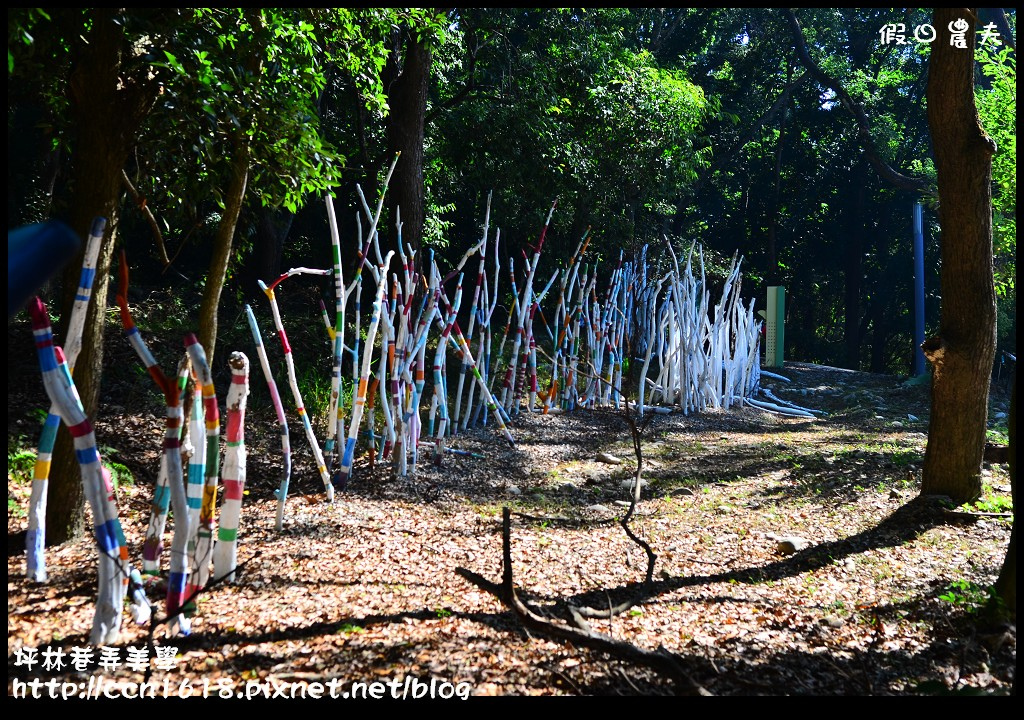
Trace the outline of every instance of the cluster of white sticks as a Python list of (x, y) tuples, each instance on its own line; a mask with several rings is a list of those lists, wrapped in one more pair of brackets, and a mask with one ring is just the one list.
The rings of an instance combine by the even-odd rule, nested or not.
[[(760, 322), (755, 316), (753, 299), (746, 306), (741, 299), (741, 259), (734, 257), (718, 302), (714, 306), (705, 274), (702, 249), (694, 243), (682, 268), (668, 239), (667, 270), (651, 283), (647, 246), (631, 262), (620, 259), (602, 288), (599, 262), (585, 262), (591, 232), (585, 233), (567, 265), (554, 271), (543, 286), (535, 282), (547, 231), (558, 202), (553, 203), (531, 255), (509, 258), (504, 331), (499, 335), (492, 322), (501, 297), (500, 230), (490, 237), (490, 196), (487, 203), (481, 239), (465, 253), (455, 267), (445, 273), (429, 248), (420, 263), (413, 248), (401, 240), (402, 220), (397, 217), (397, 251), (381, 252), (378, 228), (384, 195), (372, 210), (358, 187), (363, 213), (356, 220), (360, 251), (355, 273), (346, 284), (340, 263), (340, 235), (331, 197), (326, 198), (334, 261), (333, 269), (293, 268), (262, 288), (269, 299), (293, 397), (330, 503), (352, 476), (357, 446), (363, 438), (370, 463), (390, 460), (396, 476), (414, 473), (424, 447), (434, 465), (441, 466), (446, 453), (480, 456), (446, 447), (448, 440), (471, 426), (495, 424), (509, 444), (515, 445), (510, 420), (521, 412), (556, 413), (582, 408), (621, 407), (631, 395), (636, 412), (697, 412), (710, 408), (727, 409), (750, 398), (758, 390)], [(335, 306), (333, 321), (322, 302), (322, 315), (333, 345), (329, 430), (322, 449), (301, 397), (292, 355), (274, 291), (283, 280), (296, 275), (334, 276)], [(255, 316), (247, 306), (247, 314), (281, 426), (285, 473), (279, 492), (278, 527), (282, 524), (291, 465), (287, 424)], [(367, 279), (375, 285), (367, 322), (361, 308), (362, 286)], [(351, 358), (351, 404), (343, 403), (345, 357)], [(475, 280), (470, 297), (463, 268), (476, 256)], [(623, 387), (624, 376), (636, 379), (635, 392)], [(641, 371), (629, 375), (629, 363)]]

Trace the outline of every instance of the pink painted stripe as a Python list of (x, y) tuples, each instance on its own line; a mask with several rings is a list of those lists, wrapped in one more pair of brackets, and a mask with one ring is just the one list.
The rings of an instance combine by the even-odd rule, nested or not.
[(225, 500), (236, 500), (241, 501), (243, 497), (244, 482), (239, 480), (223, 479), (224, 489), (224, 496)]
[(242, 438), (242, 418), (241, 413), (231, 412), (228, 415), (228, 420), (226, 434), (228, 443), (239, 442)]
[(89, 419), (84, 419), (81, 423), (72, 426), (68, 426), (68, 429), (72, 436), (76, 438), (85, 436), (94, 431)]

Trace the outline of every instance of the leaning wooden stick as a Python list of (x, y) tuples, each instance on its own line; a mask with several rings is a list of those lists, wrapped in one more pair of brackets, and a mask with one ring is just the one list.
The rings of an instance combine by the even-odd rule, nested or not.
[[(490, 218), (491, 192), (488, 196), (483, 229), (483, 238), (479, 246), (479, 261), (477, 279), (469, 313), (469, 321), (466, 334), (467, 343), (472, 343), (477, 317), (477, 306), (483, 284), (485, 272), (486, 246), (488, 235)], [(458, 434), (464, 382), (468, 367), (467, 361), (463, 357), (460, 367), (460, 371), (456, 393), (456, 398), (452, 414), (452, 434)], [(467, 416), (470, 410), (467, 408)]]
[(274, 286), (287, 276), (303, 271), (307, 271), (316, 274), (328, 274), (330, 271), (310, 271), (306, 268), (292, 269), (269, 287), (261, 281), (257, 282), (270, 301), (273, 318), (281, 343), (284, 355), (290, 386), (297, 411), (303, 423), (304, 430), (312, 450), (318, 471), (325, 488), (327, 502), (332, 504), (334, 497), (334, 487), (324, 461), (323, 456), (304, 405), (298, 385), (291, 350), (281, 318), (274, 290)]
[(47, 395), (71, 433), (79, 462), (85, 495), (93, 514), (94, 537), (99, 554), (99, 588), (90, 641), (94, 645), (107, 645), (117, 642), (120, 631), (123, 603), (130, 571), (123, 549), (124, 543), (108, 473), (103, 470), (92, 424), (85, 413), (62, 352), (54, 346), (52, 330), (45, 305), (37, 296), (29, 305), (38, 358)]
[(333, 345), (333, 362), (331, 380), (331, 392), (328, 413), (329, 429), (325, 449), (326, 453), (333, 458), (332, 468), (335, 464), (340, 464), (340, 451), (345, 432), (342, 403), (340, 402), (342, 365), (344, 342), (344, 324), (346, 297), (342, 272), (340, 249), (340, 236), (331, 195), (326, 193), (325, 197), (332, 243), (333, 269), (335, 289), (335, 315), (333, 327), (329, 321), (326, 309), (321, 300), (321, 306)]
[(252, 336), (257, 347), (257, 351), (277, 418), (281, 440), (283, 464), (283, 475), (278, 488), (275, 492), (278, 502), (276, 521), (276, 529), (280, 532), (283, 528), (285, 506), (289, 487), (291, 471), (291, 460), (289, 430), (280, 395), (270, 367), (261, 333), (255, 317), (250, 306), (246, 304), (245, 309)]
[(125, 255), (122, 250), (119, 288), (117, 297), (122, 324), (131, 345), (164, 395), (166, 414), (162, 459), (153, 498), (151, 516), (143, 549), (143, 569), (149, 574), (159, 574), (163, 534), (169, 507), (173, 507), (175, 520), (166, 597), (167, 616), (174, 618), (169, 627), (171, 634), (189, 634), (189, 619), (177, 612), (184, 600), (189, 564), (189, 544), (192, 540), (195, 518), (190, 517), (182, 470), (182, 434), (184, 422), (182, 403), (183, 393), (187, 391), (191, 364), (187, 353), (179, 364), (176, 382), (167, 377), (159, 366), (134, 323), (127, 300), (128, 278), (128, 267)]
[[(34, 468), (26, 537), (26, 572), (29, 579), (44, 583), (47, 578), (45, 559), (46, 505), (48, 481), (53, 449), (61, 417), (52, 403), (45, 420), (38, 447), (37, 459)], [(82, 335), (92, 288), (99, 251), (106, 224), (106, 218), (96, 217), (94, 221), (87, 241), (79, 284), (72, 309), (65, 343), (66, 355), (69, 367), (73, 371), (82, 343)]]
[[(171, 483), (170, 476), (177, 468), (177, 479), (182, 482), (180, 451), (181, 414), (180, 391), (175, 381), (167, 377), (160, 367), (135, 324), (128, 304), (129, 270), (126, 254), (123, 248), (120, 255), (119, 284), (116, 299), (123, 329), (126, 337), (164, 397), (166, 411), (164, 448), (161, 457), (161, 463), (151, 505), (151, 515), (143, 547), (143, 572), (149, 575), (159, 575), (163, 548), (163, 534), (171, 499)], [(187, 534), (187, 516), (184, 520)]]

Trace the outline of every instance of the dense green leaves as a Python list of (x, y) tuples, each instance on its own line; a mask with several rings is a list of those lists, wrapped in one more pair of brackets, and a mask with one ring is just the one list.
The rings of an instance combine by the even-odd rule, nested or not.
[(997, 150), (992, 160), (993, 192), (993, 237), (996, 266), (996, 290), (1004, 298), (1015, 291), (1016, 199), (1016, 56), (1008, 46), (998, 50), (989, 45), (978, 47), (978, 63), (988, 82), (988, 87), (979, 87), (976, 96), (976, 103), (985, 130), (996, 142)]
[[(809, 53), (867, 117), (867, 132), (832, 89), (815, 79), (794, 50), (794, 38), (783, 8), (465, 8), (437, 10), (404, 8), (269, 8), (137, 9), (125, 10), (120, 19), (136, 42), (130, 66), (147, 68), (163, 87), (127, 172), (173, 236), (214, 226), (220, 218), (233, 160), (247, 153), (249, 210), (262, 205), (295, 216), (292, 248), (325, 248), (325, 222), (318, 201), (327, 188), (354, 207), (354, 182), (375, 193), (387, 158), (388, 79), (402, 59), (394, 50), (398, 29), (430, 40), (434, 51), (423, 162), (426, 243), (457, 255), (478, 238), (484, 200), (493, 189), (492, 226), (502, 227), (503, 255), (531, 242), (554, 198), (559, 200), (544, 260), (556, 264), (591, 226), (594, 236), (589, 252), (607, 259), (668, 236), (681, 247), (698, 239), (713, 256), (745, 255), (746, 295), (764, 298), (764, 279), (785, 284), (789, 298), (788, 357), (904, 372), (910, 365), (912, 304), (911, 207), (921, 196), (895, 186), (880, 175), (867, 152), (867, 140), (886, 164), (908, 176), (935, 184), (924, 100), (930, 46), (912, 40), (913, 27), (931, 19), (925, 9), (803, 8), (796, 11)], [(73, 157), (65, 88), (84, 17), (80, 9), (9, 10), (9, 126), (46, 128), (45, 144)], [(1012, 325), (1015, 272), (1015, 60), (1005, 52), (979, 55), (978, 105), (986, 128), (999, 147), (993, 166), (997, 281)], [(53, 211), (61, 190), (47, 196), (48, 176), (27, 165), (27, 145), (9, 170), (10, 186), (36, 189), (35, 200), (18, 203), (38, 216)], [(926, 278), (928, 323), (935, 326), (938, 306), (938, 233), (933, 206), (926, 210)], [(904, 23), (910, 40), (904, 45), (881, 43), (879, 29), (887, 23)], [(248, 255), (253, 222), (243, 214), (238, 253)], [(30, 96), (41, 110), (32, 117), (19, 115)]]

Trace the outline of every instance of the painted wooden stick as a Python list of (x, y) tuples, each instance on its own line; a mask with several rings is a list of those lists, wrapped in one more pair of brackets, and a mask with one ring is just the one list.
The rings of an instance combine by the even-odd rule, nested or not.
[(119, 284), (116, 299), (123, 329), (128, 340), (163, 396), (167, 410), (166, 427), (174, 423), (173, 462), (167, 458), (171, 452), (166, 436), (151, 507), (151, 515), (143, 547), (143, 573), (159, 576), (163, 546), (163, 534), (170, 503), (169, 466), (176, 462), (180, 470), (180, 455), (178, 451), (180, 436), (180, 407), (176, 413), (172, 408), (180, 406), (180, 395), (175, 383), (165, 375), (141, 335), (133, 320), (128, 303), (129, 271), (126, 255), (123, 248), (120, 255)]
[(185, 486), (189, 534), (187, 545), (187, 567), (189, 571), (194, 565), (206, 477), (206, 465), (208, 456), (205, 411), (202, 399), (202, 387), (195, 367), (191, 367), (191, 387), (187, 389), (192, 398), (188, 427), (186, 453), (189, 457), (187, 481)]
[[(181, 433), (184, 423), (182, 402), (174, 406), (168, 405), (166, 409), (168, 419), (165, 432), (164, 468), (170, 493), (170, 501), (175, 520), (171, 549), (166, 597), (166, 615), (171, 618), (167, 631), (172, 635), (177, 634), (186, 635), (190, 633), (190, 620), (182, 613), (175, 614), (184, 602), (188, 573), (191, 566), (189, 544), (192, 539), (194, 529), (190, 521), (190, 515), (182, 471)], [(179, 363), (177, 376), (179, 397), (188, 389), (191, 367), (190, 357), (186, 353)]]
[(29, 305), (36, 347), (47, 395), (71, 433), (80, 467), (84, 491), (93, 513), (94, 535), (99, 555), (99, 588), (90, 639), (92, 645), (105, 645), (117, 642), (120, 630), (123, 601), (130, 573), (126, 555), (122, 550), (124, 543), (109, 476), (102, 467), (92, 425), (85, 413), (71, 377), (63, 352), (54, 346), (52, 330), (45, 305), (37, 296)]
[[(447, 309), (447, 319), (435, 352), (433, 368), (434, 374), (434, 395), (437, 399), (440, 417), (439, 427), (435, 439), (433, 462), (434, 466), (441, 466), (443, 458), (445, 433), (448, 420), (447, 395), (444, 385), (441, 366), (445, 356), (446, 346), (462, 300), (462, 286), (463, 276), (460, 272), (453, 306)], [(465, 354), (462, 362), (468, 361)]]
[[(367, 332), (366, 346), (363, 352), (362, 365), (349, 424), (349, 432), (345, 447), (339, 472), (339, 482), (343, 490), (350, 478), (354, 456), (355, 445), (364, 407), (368, 385), (368, 380), (374, 343), (379, 326), (386, 283), (381, 281), (378, 286), (371, 317)], [(381, 269), (380, 276), (386, 278), (388, 274), (388, 268), (395, 252), (389, 251), (384, 260), (384, 264)]]
[(242, 352), (232, 352), (229, 361), (231, 381), (226, 400), (227, 414), (227, 439), (222, 476), (224, 488), (224, 498), (213, 561), (215, 576), (234, 583), (237, 564), (237, 543), (246, 477), (246, 455), (244, 429), (246, 404), (249, 391), (249, 360)]
[[(318, 471), (325, 488), (327, 502), (332, 504), (334, 497), (334, 487), (326, 467), (321, 450), (305, 408), (298, 385), (291, 350), (281, 318), (273, 288), (258, 280), (259, 285), (269, 299), (275, 326), (277, 330), (283, 351), (288, 375), (289, 383), (297, 411), (302, 421), (304, 430), (314, 456)], [(278, 282), (285, 277), (287, 273), (276, 281)], [(326, 274), (325, 271), (317, 274)]]
[(254, 314), (250, 306), (246, 305), (245, 310), (252, 335), (257, 348), (257, 352), (277, 418), (281, 441), (283, 468), (283, 475), (278, 487), (275, 491), (278, 503), (276, 519), (276, 528), (278, 532), (282, 532), (291, 473), (291, 457), (289, 431), (287, 420), (279, 392), (271, 370), (260, 330)]
[(188, 548), (195, 528), (191, 523), (182, 470), (183, 395), (189, 382), (190, 361), (187, 354), (181, 359), (174, 382), (166, 376), (152, 354), (135, 324), (127, 301), (129, 273), (126, 255), (122, 249), (120, 267), (120, 279), (117, 297), (122, 325), (129, 342), (164, 396), (166, 420), (161, 463), (153, 499), (151, 516), (143, 549), (143, 569), (149, 574), (159, 574), (162, 551), (162, 538), (169, 508), (173, 505), (175, 521), (166, 598), (167, 615), (172, 618), (168, 629), (171, 634), (189, 634), (189, 619), (180, 614), (174, 615), (183, 603), (190, 560)]
[[(45, 582), (47, 578), (45, 558), (46, 506), (48, 481), (53, 449), (61, 417), (52, 403), (44, 423), (38, 446), (37, 458), (34, 467), (25, 543), (26, 551), (26, 574), (29, 579), (39, 582)], [(65, 343), (67, 361), (72, 373), (81, 347), (83, 330), (95, 275), (97, 260), (106, 224), (106, 218), (96, 217), (93, 222), (86, 245), (79, 284), (68, 325), (67, 337)]]
[[(489, 229), (491, 201), (492, 193), (488, 193), (483, 230), (483, 237), (479, 246), (480, 255), (478, 269), (477, 279), (469, 313), (469, 321), (466, 334), (467, 342), (471, 344), (477, 318), (477, 306), (485, 274), (486, 247)], [(452, 426), (453, 434), (457, 434), (462, 402), (463, 386), (468, 368), (468, 361), (463, 357), (460, 367), (460, 371), (456, 394), (456, 398), (452, 414)]]
[(332, 196), (326, 192), (325, 199), (332, 245), (333, 271), (335, 290), (335, 314), (333, 328), (329, 322), (325, 308), (321, 300), (325, 321), (328, 325), (333, 348), (333, 362), (331, 380), (331, 392), (328, 411), (329, 430), (324, 452), (333, 458), (332, 467), (340, 461), (339, 454), (342, 440), (345, 435), (345, 426), (342, 405), (340, 401), (344, 336), (346, 297), (341, 263), (340, 244), (340, 234), (335, 213)]
[(212, 375), (203, 347), (193, 333), (187, 333), (184, 343), (202, 388), (202, 401), (205, 417), (206, 439), (206, 458), (205, 479), (193, 562), (185, 596), (191, 597), (204, 588), (209, 578), (214, 542), (216, 503), (220, 471), (219, 439), (220, 433), (220, 415)]

